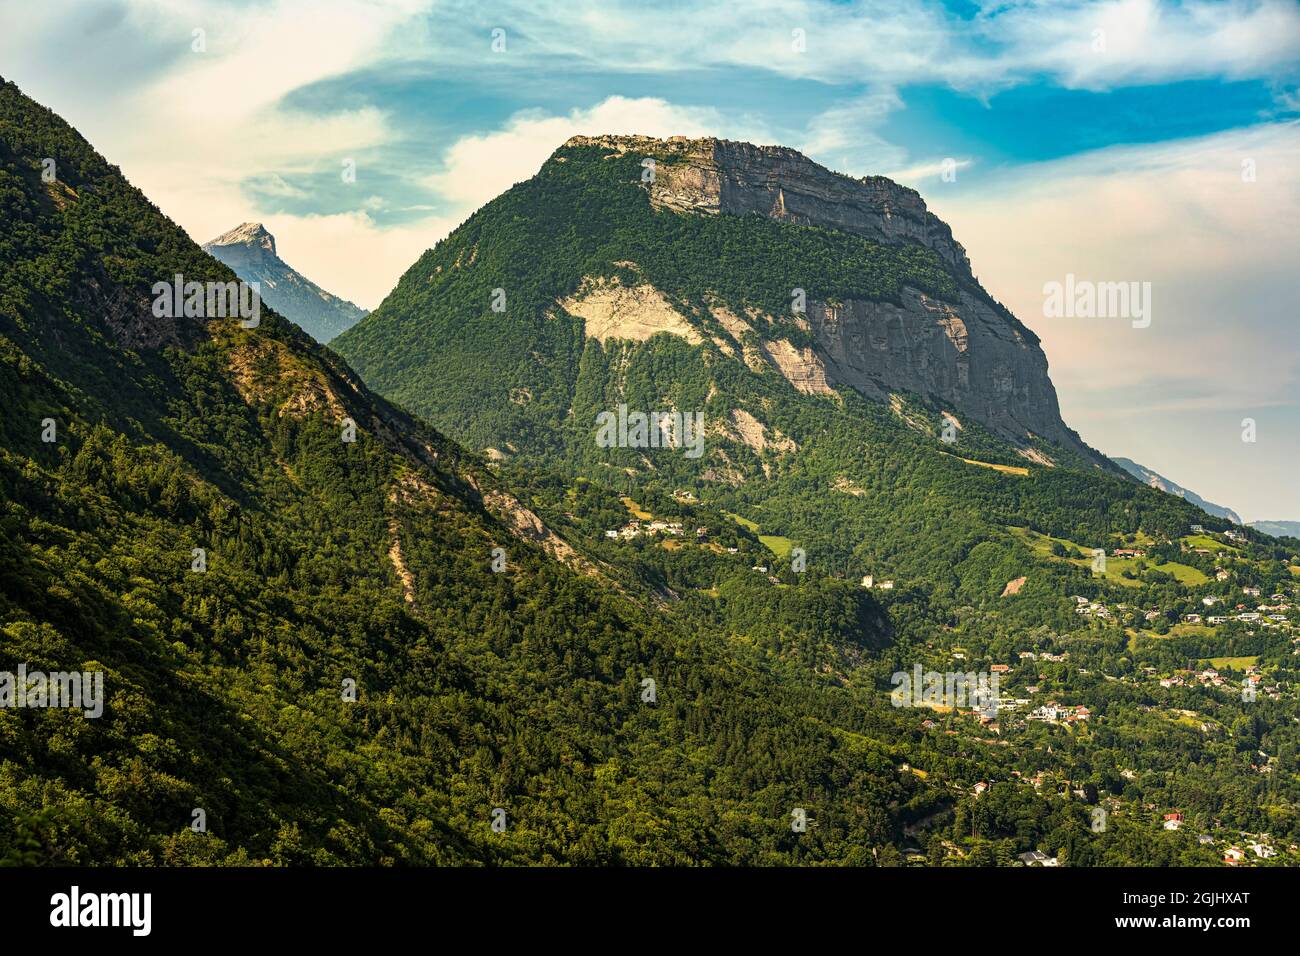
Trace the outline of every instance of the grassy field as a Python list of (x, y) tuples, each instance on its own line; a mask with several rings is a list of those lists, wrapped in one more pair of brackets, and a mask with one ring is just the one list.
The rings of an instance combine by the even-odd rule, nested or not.
[(756, 533), (760, 531), (760, 526), (755, 522), (736, 514), (724, 511), (723, 514), (729, 518), (752, 532)]
[(1224, 669), (1243, 670), (1248, 666), (1255, 665), (1258, 661), (1258, 656), (1247, 656), (1243, 657), (1219, 657), (1200, 660), (1200, 664), (1206, 664), (1217, 670)]
[[(1143, 587), (1141, 581), (1123, 576), (1126, 570), (1136, 572), (1139, 563), (1145, 563), (1148, 569), (1169, 574), (1181, 583), (1187, 585), (1200, 585), (1208, 582), (1209, 578), (1196, 568), (1176, 562), (1154, 564), (1145, 559), (1123, 558), (1107, 556), (1105, 577), (1108, 581), (1129, 587)], [(1071, 541), (1044, 535), (1026, 528), (1009, 527), (1008, 531), (1025, 544), (1038, 556), (1053, 560), (1065, 561), (1086, 569), (1091, 568), (1092, 558), (1089, 550)], [(1084, 556), (1060, 558), (1051, 553), (1052, 543), (1060, 543), (1071, 555), (1081, 551)]]
[(1207, 535), (1188, 535), (1179, 540), (1189, 548), (1201, 548), (1215, 552), (1239, 552), (1239, 549), (1235, 548)]
[(653, 519), (653, 515), (642, 509), (640, 505), (628, 497), (622, 497), (621, 500), (624, 505), (634, 517), (640, 520), (648, 521)]
[(788, 558), (795, 543), (785, 536), (764, 535), (759, 535), (759, 539), (777, 558)]
[(1137, 649), (1137, 643), (1139, 638), (1154, 640), (1166, 640), (1180, 637), (1213, 635), (1216, 630), (1212, 627), (1194, 624), (1180, 623), (1173, 626), (1167, 634), (1160, 634), (1147, 630), (1142, 629), (1126, 628), (1129, 639), (1127, 647), (1129, 652), (1133, 654)]
[(1025, 476), (1029, 476), (1029, 469), (1025, 467), (998, 464), (969, 459), (954, 455), (948, 456), (969, 464), (991, 469), (1004, 473)]
[(724, 515), (757, 535), (761, 543), (765, 546), (778, 558), (783, 559), (788, 558), (796, 542), (786, 536), (759, 534), (761, 527), (758, 523), (739, 515), (723, 511)]

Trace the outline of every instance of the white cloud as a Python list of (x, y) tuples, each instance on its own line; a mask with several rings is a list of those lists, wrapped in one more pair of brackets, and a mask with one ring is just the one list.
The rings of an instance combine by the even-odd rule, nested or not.
[(974, 160), (967, 158), (959, 159), (952, 157), (918, 163), (905, 168), (883, 174), (888, 178), (905, 185), (914, 186), (949, 174), (954, 182), (959, 171), (968, 169), (974, 164)]
[[(952, 15), (938, 2), (899, 3), (892, 0), (827, 3), (814, 0), (770, 0), (761, 4), (734, 2), (675, 5), (667, 17), (662, 7), (637, 0), (528, 0), (494, 5), (490, 14), (470, 15), (445, 28), (457, 38), (447, 54), (462, 63), (477, 62), (488, 22), (505, 27), (514, 39), (502, 67), (544, 58), (614, 72), (651, 72), (740, 67), (837, 84), (861, 84), (881, 88), (931, 82), (974, 92), (993, 92), (1039, 74), (1071, 87), (1106, 89), (1128, 84), (1200, 78), (1271, 78), (1300, 64), (1300, 7), (1291, 0), (1185, 0), (1177, 3), (1148, 0), (989, 0), (970, 21)], [(802, 53), (791, 42), (795, 28), (805, 33)], [(1096, 49), (1096, 30), (1104, 31), (1104, 49)]]
[(425, 178), (424, 183), (467, 214), (515, 184), (532, 176), (555, 149), (574, 135), (635, 134), (659, 137), (712, 135), (762, 141), (769, 135), (758, 124), (730, 120), (714, 109), (677, 106), (662, 99), (613, 96), (588, 109), (576, 109), (564, 115), (549, 115), (539, 111), (527, 111), (514, 115), (501, 130), (460, 138), (445, 153), (441, 169)]
[[(1300, 514), (1300, 453), (1291, 437), (1300, 431), (1300, 352), (1296, 349), (1295, 303), (1300, 300), (1300, 232), (1300, 124), (1272, 124), (1163, 145), (1115, 148), (999, 172), (953, 193), (935, 188), (926, 194), (929, 204), (962, 241), (983, 284), (1042, 338), (1065, 417), (1092, 444), (1133, 458), (1163, 473), (1183, 475), (1199, 493), (1253, 515)], [(1069, 274), (1095, 281), (1151, 281), (1154, 318), (1147, 329), (1136, 329), (1125, 319), (1044, 319), (1043, 285)], [(1273, 422), (1257, 448), (1242, 448), (1239, 418), (1252, 415)], [(1243, 182), (1243, 159), (1255, 162), (1256, 182)], [(1254, 474), (1264, 460), (1270, 462), (1267, 476)]]
[(883, 139), (876, 131), (889, 115), (903, 106), (902, 100), (891, 89), (871, 93), (836, 105), (812, 118), (804, 139), (798, 146), (801, 151), (833, 169), (852, 175), (863, 175), (906, 162), (905, 151)]
[(1125, 85), (1214, 76), (1231, 79), (1271, 76), (1279, 67), (1294, 66), (1300, 53), (1300, 6), (1286, 0), (1211, 2), (1194, 0), (1176, 5), (1155, 0), (1109, 0), (1100, 4), (1070, 0), (1056, 4), (1015, 3), (979, 18), (986, 34), (1005, 43), (1005, 52), (990, 63), (998, 73), (1020, 74), (1040, 72), (1057, 77), (1065, 86), (1103, 90)]
[(345, 298), (365, 308), (373, 309), (396, 285), (399, 278), (430, 246), (460, 223), (458, 218), (432, 217), (397, 226), (378, 227), (367, 212), (359, 211), (341, 214), (296, 216), (274, 215), (263, 219), (265, 227), (276, 237), (278, 254), (290, 265), (328, 291)]

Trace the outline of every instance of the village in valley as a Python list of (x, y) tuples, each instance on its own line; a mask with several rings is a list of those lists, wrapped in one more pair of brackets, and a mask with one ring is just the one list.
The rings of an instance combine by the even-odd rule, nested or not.
[[(979, 749), (1034, 747), (1049, 754), (1095, 732), (1100, 713), (1092, 702), (1106, 685), (1132, 688), (1145, 699), (1134, 709), (1160, 726), (1189, 730), (1208, 739), (1228, 740), (1233, 732), (1217, 705), (1296, 699), (1295, 685), (1255, 655), (1208, 649), (1175, 661), (1165, 650), (1183, 639), (1199, 639), (1207, 647), (1265, 638), (1271, 648), (1286, 643), (1288, 657), (1300, 656), (1300, 567), (1292, 567), (1285, 579), (1264, 574), (1241, 530), (1210, 531), (1193, 524), (1182, 537), (1158, 542), (1136, 536), (1093, 550), (1022, 528), (1007, 529), (1041, 558), (1089, 570), (1090, 591), (1063, 597), (1082, 628), (1040, 632), (1018, 647), (983, 640), (964, 646), (930, 639), (919, 648), (929, 668), (997, 678), (996, 708), (931, 705), (915, 726), (921, 733), (944, 735)], [(1095, 821), (1138, 820), (1143, 828), (1166, 833), (1191, 832), (1197, 846), (1214, 851), (1222, 866), (1300, 865), (1300, 846), (1232, 828), (1216, 818), (1110, 792), (1070, 779), (1068, 773), (1040, 770), (1031, 773), (1009, 768), (1000, 785), (1026, 786), (1085, 804)], [(670, 551), (693, 544), (719, 555), (735, 555), (777, 587), (789, 586), (790, 556), (799, 549), (787, 538), (762, 534), (756, 522), (722, 511), (721, 528), (689, 519), (700, 502), (688, 491), (671, 495), (681, 513), (659, 518), (629, 498), (622, 498), (630, 519), (603, 532), (609, 543), (647, 541)], [(905, 584), (867, 572), (851, 579), (886, 602)], [(949, 784), (956, 799), (982, 800), (1000, 781), (991, 777), (972, 784)], [(1277, 772), (1279, 756), (1258, 749), (1245, 772), (1267, 775)], [(1053, 867), (1063, 862), (1039, 848), (1014, 855), (1019, 865)], [(1033, 570), (1006, 583), (1001, 600), (1017, 599), (1033, 575)], [(1118, 666), (1097, 646), (1118, 641), (1127, 649)], [(936, 862), (916, 845), (903, 855), (914, 865)], [(961, 862), (967, 851), (944, 839), (946, 862)], [(1123, 782), (1140, 782), (1142, 771), (1129, 767), (1118, 771)], [(736, 525), (752, 533), (763, 547), (733, 537)], [(850, 668), (835, 678), (847, 683), (855, 680)], [(925, 771), (905, 763), (902, 770), (920, 775)], [(917, 844), (925, 829), (915, 828)]]

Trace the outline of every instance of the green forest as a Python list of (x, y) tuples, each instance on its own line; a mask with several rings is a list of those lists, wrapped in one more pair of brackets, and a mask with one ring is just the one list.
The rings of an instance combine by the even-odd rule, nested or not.
[[(1296, 863), (1300, 830), (1294, 610), (1284, 625), (1187, 626), (1208, 595), (1233, 608), (1247, 588), (1296, 599), (1300, 542), (1229, 529), (1185, 502), (1073, 460), (1012, 475), (977, 463), (1028, 463), (997, 436), (968, 423), (956, 456), (934, 437), (940, 411), (918, 396), (902, 397), (919, 428), (856, 394), (828, 401), (669, 337), (604, 348), (554, 305), (588, 275), (615, 275), (625, 259), (702, 323), (709, 298), (779, 313), (794, 277), (770, 266), (789, 261), (817, 295), (889, 299), (905, 285), (944, 293), (955, 281), (926, 250), (754, 219), (691, 218), (649, 209), (635, 164), (566, 150), (420, 258), (378, 312), (326, 348), (268, 309), (256, 329), (225, 318), (155, 319), (149, 289), (159, 280), (234, 281), (234, 274), (202, 251), (63, 120), (0, 80), (0, 669), (102, 671), (107, 705), (98, 719), (68, 709), (0, 708), (0, 865), (884, 865), (1010, 866), (1037, 849), (1068, 865), (1217, 865), (1229, 846), (1268, 845), (1256, 865)], [(596, 449), (586, 424), (614, 398), (647, 407), (754, 408), (800, 452), (725, 445), (740, 482), (710, 480), (704, 462), (663, 455), (648, 469), (632, 449)], [(891, 675), (918, 665), (942, 671), (1000, 667), (1005, 696), (1025, 700), (990, 726), (966, 709), (928, 712), (890, 706)], [(1079, 555), (1138, 546), (1145, 556), (1098, 576)], [(682, 534), (610, 538), (639, 514), (682, 525)], [(1028, 719), (1048, 701), (1091, 711), (1086, 721)], [(1248, 703), (1237, 690), (1249, 667), (1261, 691)], [(1191, 678), (1215, 662), (1229, 688)], [(1192, 522), (1223, 549), (1195, 551)], [(504, 315), (488, 306), (497, 287), (510, 296)], [(862, 587), (864, 574), (896, 582), (890, 590)], [(789, 547), (807, 552), (806, 569), (792, 568)]]

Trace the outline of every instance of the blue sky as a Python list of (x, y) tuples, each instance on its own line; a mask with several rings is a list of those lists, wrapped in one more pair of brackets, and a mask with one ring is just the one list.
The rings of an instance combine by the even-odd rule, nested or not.
[[(657, 3), (610, 0), (450, 3), (433, 0), (49, 0), (40, 4), (1, 0), (0, 73), (67, 118), (200, 242), (249, 219), (267, 223), (287, 260), (330, 290), (373, 308), (412, 261), (482, 203), (535, 171), (547, 154), (573, 133), (710, 134), (797, 147), (830, 167), (855, 175), (886, 174), (916, 187), (966, 246), (977, 276), (1042, 337), (1067, 420), (1102, 451), (1133, 458), (1247, 517), (1300, 519), (1300, 326), (1297, 322), (1300, 202), (1300, 6), (1295, 0), (852, 2)], [(1151, 281), (1153, 324), (1044, 317), (1043, 284), (1070, 274), (1098, 281)], [(1256, 419), (1258, 441), (1241, 442), (1242, 419)], [(356, 164), (355, 183), (339, 176), (345, 160)], [(955, 163), (956, 179), (939, 175), (946, 159)]]

